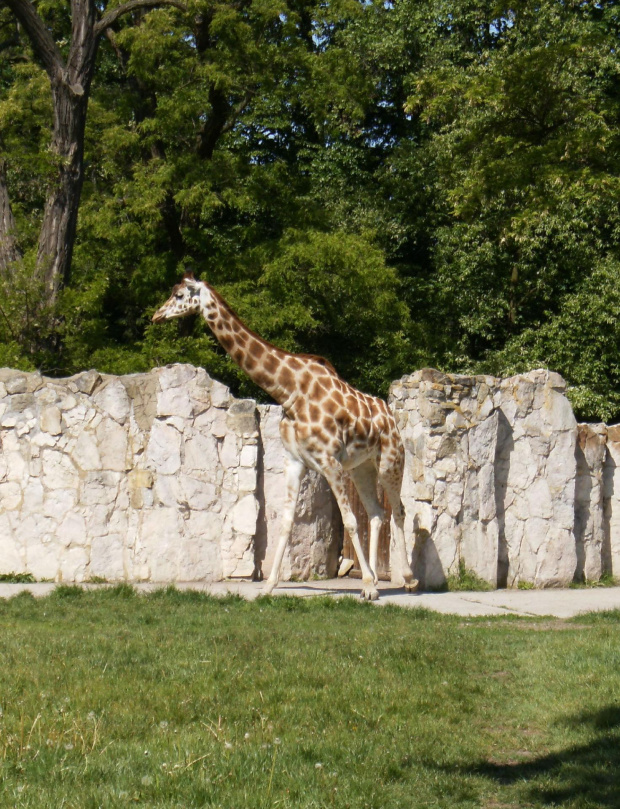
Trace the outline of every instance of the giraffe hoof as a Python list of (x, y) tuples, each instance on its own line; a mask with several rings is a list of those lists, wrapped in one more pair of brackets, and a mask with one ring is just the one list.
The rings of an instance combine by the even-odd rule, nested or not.
[(419, 580), (413, 579), (405, 583), (405, 591), (410, 593), (417, 592), (419, 588)]
[(377, 589), (373, 587), (369, 587), (362, 590), (360, 594), (360, 599), (366, 601), (376, 601), (379, 597), (379, 593)]
[(271, 595), (275, 587), (275, 583), (271, 583), (267, 582), (264, 586), (262, 590), (262, 595)]

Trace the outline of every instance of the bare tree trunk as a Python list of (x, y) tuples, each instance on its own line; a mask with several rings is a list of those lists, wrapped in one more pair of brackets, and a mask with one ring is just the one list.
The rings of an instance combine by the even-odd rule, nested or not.
[(52, 91), (54, 110), (54, 123), (51, 150), (57, 159), (58, 175), (46, 201), (38, 248), (37, 271), (45, 283), (47, 303), (54, 303), (59, 290), (69, 281), (83, 179), (84, 135), (89, 94), (99, 41), (104, 33), (120, 16), (136, 9), (170, 5), (187, 10), (182, 0), (128, 0), (97, 19), (97, 10), (103, 5), (92, 0), (71, 0), (72, 35), (66, 64), (54, 39), (39, 15), (31, 0), (3, 0), (13, 13), (27, 34), (36, 54), (48, 73)]
[(11, 208), (8, 191), (6, 183), (6, 167), (4, 159), (0, 159), (0, 275), (5, 275), (13, 262), (17, 261), (21, 256), (16, 243), (15, 234), (15, 222)]
[(94, 70), (98, 39), (95, 35), (95, 6), (93, 0), (72, 0), (72, 44), (66, 68), (52, 82), (54, 122), (51, 150), (57, 159), (58, 173), (56, 181), (46, 201), (38, 247), (37, 270), (45, 282), (46, 296), (50, 303), (54, 301), (60, 288), (67, 284), (70, 278), (71, 262), (77, 227), (78, 212), (83, 182), (83, 164), (84, 138), (89, 91)]

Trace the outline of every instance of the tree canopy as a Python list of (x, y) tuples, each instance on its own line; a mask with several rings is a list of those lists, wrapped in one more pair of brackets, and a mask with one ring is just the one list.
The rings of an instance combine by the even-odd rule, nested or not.
[[(485, 0), (165, 0), (161, 2), (97, 0), (5, 0), (0, 6), (0, 363), (65, 375), (91, 366), (107, 372), (134, 372), (174, 360), (198, 363), (242, 394), (258, 395), (199, 321), (152, 327), (149, 317), (187, 267), (217, 287), (253, 330), (286, 349), (323, 354), (349, 381), (370, 392), (385, 393), (391, 380), (426, 364), (453, 372), (509, 374), (545, 365), (564, 374), (581, 418), (620, 419), (620, 112), (619, 7), (615, 0), (508, 2)], [(41, 270), (45, 219), (75, 150), (58, 148), (58, 92), (46, 61), (20, 14), (22, 5), (39, 20), (66, 71), (58, 81), (67, 86), (67, 103), (81, 103), (84, 119), (77, 227), (65, 266), (51, 294), (49, 269)], [(97, 41), (90, 85), (79, 88), (69, 76), (77, 40), (75, 19), (88, 12)]]

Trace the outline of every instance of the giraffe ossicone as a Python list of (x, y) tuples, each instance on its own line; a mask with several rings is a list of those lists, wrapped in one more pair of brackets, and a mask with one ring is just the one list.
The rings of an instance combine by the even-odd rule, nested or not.
[[(289, 353), (267, 342), (245, 325), (217, 291), (206, 282), (196, 280), (192, 273), (186, 273), (181, 282), (173, 288), (171, 296), (153, 316), (154, 323), (200, 313), (224, 349), (245, 372), (283, 408), (280, 432), (287, 453), (285, 506), (283, 510), (278, 544), (271, 571), (264, 588), (264, 593), (271, 593), (278, 582), (282, 559), (292, 530), (295, 508), (303, 475), (308, 468), (318, 471), (326, 478), (334, 494), (359, 561), (362, 574), (362, 599), (377, 600), (377, 560), (379, 532), (385, 514), (377, 496), (377, 482), (381, 485), (388, 497), (392, 509), (396, 553), (406, 589), (412, 591), (418, 588), (408, 561), (404, 533), (404, 510), (400, 496), (404, 467), (404, 450), (395, 420), (385, 401), (357, 390), (341, 379), (329, 361), (313, 355)], [(346, 490), (346, 473), (351, 476), (370, 520), (369, 561), (365, 558), (358, 535), (357, 524)]]

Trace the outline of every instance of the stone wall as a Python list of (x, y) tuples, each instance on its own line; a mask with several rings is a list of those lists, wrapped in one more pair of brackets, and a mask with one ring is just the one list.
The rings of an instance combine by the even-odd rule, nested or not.
[(407, 530), (416, 574), (425, 587), (439, 587), (463, 565), (494, 586), (510, 588), (524, 582), (536, 586), (564, 586), (576, 579), (598, 580), (603, 573), (620, 576), (620, 479), (615, 474), (620, 455), (620, 429), (603, 425), (578, 425), (565, 394), (565, 382), (559, 375), (542, 369), (502, 380), (493, 377), (448, 375), (427, 368), (392, 384), (391, 400), (406, 448), (407, 463), (402, 497), (407, 511)]
[[(0, 369), (0, 573), (29, 572), (37, 578), (71, 582), (97, 579), (136, 581), (210, 581), (230, 577), (268, 575), (273, 543), (276, 539), (283, 486), (279, 482), (282, 448), (277, 432), (280, 408), (257, 408), (253, 400), (235, 400), (227, 388), (193, 366), (175, 365), (145, 374), (116, 377), (87, 372), (68, 379), (52, 380), (33, 374)], [(301, 514), (317, 514), (322, 543), (314, 543), (311, 555), (298, 553), (317, 535), (307, 516), (296, 529), (285, 568), (289, 575), (333, 574), (339, 534), (326, 484), (310, 476), (300, 503)]]
[[(186, 365), (174, 365), (144, 374), (114, 377), (91, 371), (60, 380), (4, 369), (0, 369), (0, 573), (29, 573), (42, 580), (208, 581), (237, 576), (260, 578), (268, 576), (277, 542), (285, 489), (284, 450), (279, 437), (280, 408), (237, 399), (203, 370)], [(487, 376), (456, 376), (425, 369), (393, 383), (390, 398), (407, 451), (403, 498), (406, 509), (406, 535), (416, 575), (426, 588), (439, 587), (463, 565), (494, 586), (559, 586), (577, 579), (598, 580), (603, 574), (620, 575), (620, 426), (577, 424), (564, 393), (566, 383), (556, 374), (543, 370), (502, 380)], [(309, 472), (303, 482), (292, 538), (283, 563), (283, 579), (335, 575), (343, 528), (332, 494), (321, 476)]]

